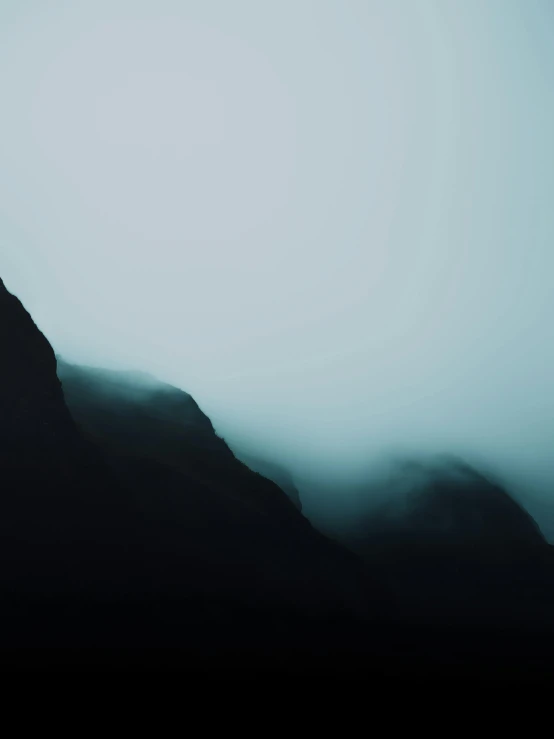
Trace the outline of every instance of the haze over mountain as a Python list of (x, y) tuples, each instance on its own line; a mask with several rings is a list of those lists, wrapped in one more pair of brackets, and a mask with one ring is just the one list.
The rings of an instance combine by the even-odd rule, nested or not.
[(144, 374), (75, 366), (59, 360), (23, 305), (0, 281), (0, 610), (0, 668), (164, 668), (232, 680), (261, 674), (394, 680), (418, 677), (515, 679), (543, 678), (551, 674), (554, 655), (554, 554), (533, 520), (498, 483), (454, 458), (406, 465), (384, 483), (380, 508), (357, 520), (357, 528), (341, 531), (342, 545), (316, 531), (282, 489), (238, 460), (190, 395)]
[(544, 0), (283, 0), (271, 4), (248, 0), (98, 0), (75, 3), (5, 0), (0, 5), (0, 276), (0, 380), (0, 670), (8, 664), (116, 662), (127, 669), (150, 661), (200, 673), (255, 676), (260, 671), (342, 676), (490, 676), (551, 674), (554, 663), (554, 465), (554, 354), (551, 343), (554, 213), (548, 198), (554, 187), (553, 9)]
[(554, 214), (548, 199), (554, 187), (553, 11), (544, 0), (329, 0), (235, 1), (105, 0), (77, 3), (6, 0), (0, 6), (0, 78), (4, 107), (0, 124), (0, 271), (61, 356), (76, 364), (150, 373), (192, 395), (230, 447), (290, 470), (308, 516), (323, 521), (357, 513), (367, 476), (387, 454), (453, 453), (502, 480), (552, 538), (554, 404), (551, 335)]
[[(265, 659), (266, 667), (278, 668), (280, 659), (298, 658), (298, 649), (321, 655), (348, 646), (361, 617), (367, 625), (386, 608), (386, 593), (353, 554), (317, 533), (278, 487), (238, 462), (190, 397), (141, 376), (142, 392), (136, 393), (137, 377), (127, 378), (61, 365), (59, 382), (54, 352), (18, 299), (0, 282), (0, 481), (0, 602), (3, 626), (0, 636), (0, 669), (6, 666), (6, 650), (35, 648), (76, 649), (108, 648), (142, 650), (154, 647), (176, 650), (168, 659), (188, 670), (201, 657), (201, 669), (209, 672), (211, 659), (240, 671), (253, 660)], [(68, 658), (52, 651), (47, 664)]]

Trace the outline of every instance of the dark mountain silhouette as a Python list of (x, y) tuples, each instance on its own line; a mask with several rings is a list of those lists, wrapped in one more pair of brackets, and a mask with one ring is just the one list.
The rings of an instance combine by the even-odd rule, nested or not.
[(524, 626), (529, 629), (545, 628), (554, 624), (554, 575), (552, 549), (529, 514), (497, 483), (457, 459), (441, 458), (428, 463), (410, 462), (399, 466), (381, 490), (374, 490), (375, 497), (384, 502), (360, 522), (349, 543), (365, 560), (383, 562), (383, 574), (410, 622), (442, 624)]
[(169, 647), (185, 650), (190, 659), (216, 652), (222, 662), (225, 654), (258, 655), (275, 662), (303, 650), (321, 655), (347, 645), (359, 622), (378, 617), (384, 598), (356, 557), (315, 530), (278, 487), (238, 461), (190, 396), (169, 387), (152, 386), (145, 378), (60, 365), (60, 373), (71, 404), (71, 414), (66, 405), (53, 350), (21, 303), (0, 285), (0, 343), (2, 350), (0, 393), (1, 474), (0, 519), (0, 600), (5, 625), (0, 634), (0, 646)]
[(254, 454), (235, 448), (234, 452), (237, 457), (252, 470), (275, 483), (280, 489), (286, 493), (289, 498), (294, 504), (298, 510), (302, 511), (302, 503), (299, 491), (290, 472), (285, 467), (267, 460), (258, 455)]
[(262, 510), (269, 510), (296, 518), (289, 501), (272, 479), (276, 476), (287, 483), (286, 472), (279, 475), (276, 466), (267, 463), (260, 466), (273, 471), (273, 476), (263, 477), (238, 460), (225, 442), (217, 436), (211, 422), (190, 395), (145, 374), (109, 370), (71, 365), (58, 357), (57, 373), (62, 383), (65, 399), (71, 414), (80, 427), (85, 436), (99, 445), (119, 455), (144, 457), (178, 469), (198, 482), (218, 489), (232, 496), (237, 496), (246, 504)]
[(190, 395), (144, 375), (74, 366), (59, 360), (19, 300), (0, 286), (0, 666), (168, 667), (216, 676), (250, 676), (265, 671), (309, 675), (407, 678), (426, 676), (547, 676), (554, 660), (552, 551), (529, 516), (499, 485), (456, 460), (402, 468), (389, 484), (387, 503), (362, 521), (346, 542), (352, 551), (317, 532), (281, 488), (294, 498), (292, 478), (263, 460), (251, 459), (255, 472), (236, 458)]

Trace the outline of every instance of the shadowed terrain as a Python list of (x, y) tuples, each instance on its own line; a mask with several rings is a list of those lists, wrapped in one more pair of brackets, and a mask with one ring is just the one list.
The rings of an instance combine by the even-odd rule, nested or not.
[(366, 518), (361, 518), (347, 539), (351, 547), (369, 562), (381, 561), (387, 581), (401, 604), (400, 610), (411, 623), (450, 624), (524, 625), (530, 629), (554, 625), (554, 586), (553, 551), (529, 514), (493, 480), (487, 478), (457, 459), (442, 458), (425, 463), (408, 462), (399, 466), (374, 494), (381, 502)]
[(546, 674), (551, 666), (554, 580), (552, 551), (530, 516), (496, 483), (457, 460), (446, 459), (400, 466), (374, 495), (383, 502), (339, 544), (315, 530), (303, 515), (295, 485), (288, 473), (263, 459), (250, 459), (255, 472), (238, 460), (190, 395), (145, 375), (74, 366), (60, 360), (18, 299), (0, 283), (0, 587), (2, 664), (25, 667), (32, 663), (139, 667), (153, 664), (234, 676), (262, 671), (373, 678), (463, 674), (499, 677)]
[(219, 659), (238, 650), (247, 664), (249, 655), (280, 659), (283, 648), (304, 649), (315, 639), (321, 653), (334, 646), (328, 640), (331, 632), (344, 647), (357, 623), (378, 614), (382, 602), (358, 558), (316, 531), (275, 484), (253, 472), (236, 459), (189, 396), (172, 388), (160, 387), (146, 379), (60, 365), (60, 372), (72, 409), (67, 408), (53, 350), (20, 302), (0, 285), (0, 340), (2, 347), (0, 410), (2, 493), (0, 500), (1, 541), (0, 597), (4, 622), (0, 642), (5, 649), (19, 646), (128, 647), (170, 647), (205, 656), (215, 648)]

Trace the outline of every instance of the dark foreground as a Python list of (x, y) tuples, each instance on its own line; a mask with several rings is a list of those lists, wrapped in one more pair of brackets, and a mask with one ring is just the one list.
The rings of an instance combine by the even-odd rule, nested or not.
[(474, 681), (548, 680), (554, 673), (554, 557), (533, 520), (499, 485), (453, 460), (433, 470), (422, 467), (401, 470), (403, 496), (408, 482), (410, 505), (393, 505), (376, 512), (340, 544), (316, 531), (302, 514), (297, 489), (279, 470), (274, 477), (284, 489), (240, 463), (189, 394), (143, 376), (72, 366), (58, 359), (26, 310), (0, 283), (0, 669), (11, 671), (57, 670), (168, 671), (223, 680), (278, 676), (393, 681), (468, 679)]

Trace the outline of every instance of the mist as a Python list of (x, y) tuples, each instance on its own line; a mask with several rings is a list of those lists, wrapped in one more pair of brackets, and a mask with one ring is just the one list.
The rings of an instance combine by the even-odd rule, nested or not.
[(66, 4), (33, 0), (4, 0), (0, 9), (0, 81), (3, 105), (0, 127), (0, 273), (11, 291), (18, 295), (59, 354), (70, 362), (149, 373), (190, 393), (231, 447), (284, 465), (292, 472), (308, 516), (328, 520), (359, 505), (361, 484), (392, 455), (456, 454), (504, 481), (553, 539), (554, 354), (551, 337), (554, 212), (549, 201), (554, 188), (554, 12), (548, 0), (283, 0), (273, 3), (214, 0), (98, 0)]

